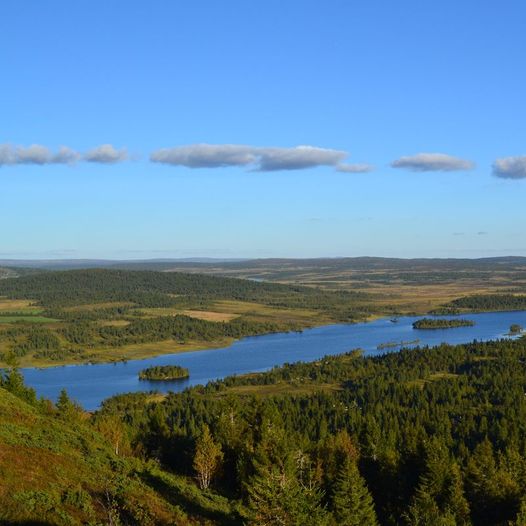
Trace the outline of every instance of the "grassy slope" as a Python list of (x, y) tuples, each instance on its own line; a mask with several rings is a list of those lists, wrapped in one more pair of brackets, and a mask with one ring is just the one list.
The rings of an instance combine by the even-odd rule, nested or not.
[(48, 525), (108, 524), (110, 509), (120, 509), (121, 516), (131, 524), (202, 524), (203, 517), (216, 518), (214, 522), (221, 523), (221, 516), (232, 513), (222, 498), (212, 495), (206, 499), (197, 491), (193, 483), (162, 471), (154, 464), (147, 464), (135, 458), (116, 456), (108, 441), (85, 421), (65, 422), (55, 414), (44, 414), (0, 387), (0, 524), (37, 524)]

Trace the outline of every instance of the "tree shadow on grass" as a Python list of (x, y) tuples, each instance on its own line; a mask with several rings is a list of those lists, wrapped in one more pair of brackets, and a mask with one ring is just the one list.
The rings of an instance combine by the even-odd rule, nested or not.
[(143, 472), (140, 476), (144, 482), (154, 489), (173, 505), (177, 505), (190, 515), (196, 515), (216, 522), (222, 526), (241, 526), (243, 522), (237, 511), (231, 509), (227, 510), (214, 509), (213, 496), (208, 497), (206, 493), (202, 493), (196, 488), (189, 486), (185, 488), (175, 485), (170, 484), (159, 476), (149, 472)]

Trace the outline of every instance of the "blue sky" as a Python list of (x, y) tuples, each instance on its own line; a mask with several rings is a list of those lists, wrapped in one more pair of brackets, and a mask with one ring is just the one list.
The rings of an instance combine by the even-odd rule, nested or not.
[(526, 6), (522, 0), (486, 1), (354, 0), (154, 1), (71, 1), (4, 0), (0, 12), (0, 63), (2, 74), (0, 110), (0, 258), (100, 257), (117, 258), (181, 257), (298, 257), (375, 255), (400, 257), (526, 255), (526, 205), (525, 82)]

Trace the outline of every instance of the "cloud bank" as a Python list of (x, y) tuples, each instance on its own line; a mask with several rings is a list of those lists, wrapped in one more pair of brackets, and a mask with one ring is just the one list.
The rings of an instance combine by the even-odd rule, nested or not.
[(13, 165), (39, 165), (62, 164), (74, 164), (81, 160), (100, 163), (114, 163), (123, 161), (128, 159), (128, 152), (124, 149), (118, 150), (109, 144), (99, 146), (85, 153), (84, 155), (66, 146), (62, 146), (55, 152), (44, 146), (38, 144), (34, 144), (29, 146), (16, 146), (9, 144), (0, 144), (0, 166)]
[(451, 171), (462, 171), (474, 169), (475, 164), (471, 161), (441, 153), (419, 153), (415, 155), (402, 157), (392, 162), (391, 165), (394, 168), (407, 169), (414, 172)]
[(497, 159), (493, 164), (493, 175), (497, 177), (509, 179), (522, 179), (526, 178), (526, 156), (517, 156), (513, 157), (509, 157)]
[(248, 167), (256, 171), (262, 171), (297, 170), (322, 166), (337, 166), (348, 156), (347, 152), (338, 150), (321, 148), (313, 146), (300, 146), (288, 148), (278, 147), (258, 147), (228, 144), (221, 145), (201, 144), (191, 145), (160, 149), (151, 153), (150, 158), (151, 162), (194, 168)]

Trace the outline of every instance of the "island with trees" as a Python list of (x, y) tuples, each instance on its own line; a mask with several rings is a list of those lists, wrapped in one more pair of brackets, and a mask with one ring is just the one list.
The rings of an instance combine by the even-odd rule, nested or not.
[(163, 366), (155, 366), (144, 369), (139, 372), (139, 380), (158, 381), (170, 381), (184, 379), (188, 378), (190, 375), (188, 369), (177, 365), (167, 365)]
[(464, 319), (458, 318), (447, 319), (439, 318), (423, 318), (418, 320), (413, 323), (413, 329), (423, 330), (446, 329), (451, 328), (466, 327), (470, 327), (476, 324), (471, 320)]

